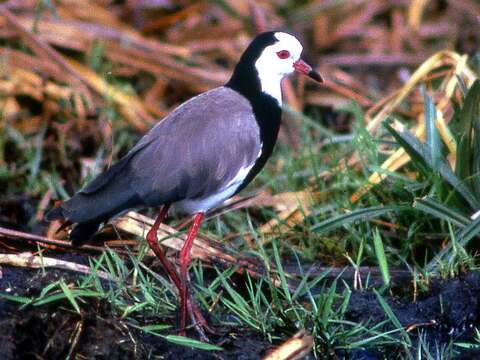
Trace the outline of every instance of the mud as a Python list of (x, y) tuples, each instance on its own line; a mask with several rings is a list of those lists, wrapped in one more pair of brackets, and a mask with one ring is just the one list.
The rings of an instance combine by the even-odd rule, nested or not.
[[(67, 303), (58, 302), (37, 307), (29, 306), (21, 308), (20, 304), (0, 298), (0, 359), (49, 359), (66, 358), (70, 353), (80, 359), (145, 359), (150, 358), (173, 359), (258, 359), (272, 346), (266, 340), (249, 330), (240, 328), (232, 329), (219, 329), (220, 335), (211, 339), (216, 343), (220, 343), (225, 350), (220, 354), (214, 352), (197, 350), (173, 344), (161, 338), (140, 331), (117, 318), (104, 302), (94, 300), (83, 306), (81, 316), (73, 311)], [(38, 270), (3, 267), (0, 285), (0, 292), (14, 295), (31, 296), (37, 295), (47, 285), (63, 277), (66, 283), (78, 280), (78, 275), (72, 272), (50, 269), (44, 274)], [(175, 324), (177, 319), (142, 319), (147, 321), (169, 323)], [(75, 348), (71, 347), (72, 340), (80, 326), (81, 330)]]
[[(384, 298), (401, 324), (413, 335), (417, 342), (421, 334), (426, 342), (431, 345), (431, 353), (435, 353), (435, 346), (439, 347), (452, 341), (474, 343), (475, 328), (480, 328), (480, 272), (470, 272), (457, 278), (442, 282), (437, 280), (431, 284), (428, 293), (420, 294), (416, 301), (403, 297), (387, 295)], [(376, 295), (370, 291), (359, 291), (352, 293), (349, 307), (346, 315), (347, 319), (356, 322), (376, 324), (386, 319), (385, 312), (380, 305)], [(456, 359), (480, 359), (480, 349), (463, 350), (454, 355)], [(393, 356), (377, 351), (370, 351), (366, 359), (380, 359)], [(365, 357), (349, 357), (353, 359), (362, 359)], [(393, 324), (389, 329), (394, 329)], [(410, 287), (407, 282), (406, 287)], [(409, 292), (410, 296), (414, 292)]]
[[(155, 336), (142, 332), (117, 317), (104, 301), (90, 300), (88, 304), (82, 306), (82, 315), (75, 313), (67, 302), (56, 302), (50, 305), (22, 307), (16, 303), (0, 298), (0, 359), (51, 359), (64, 358), (73, 353), (79, 359), (233, 359), (260, 359), (272, 346), (262, 335), (245, 328), (219, 328), (219, 335), (212, 337), (213, 342), (220, 344), (225, 350), (221, 352), (207, 352), (176, 345)], [(473, 342), (475, 327), (480, 327), (480, 272), (471, 272), (453, 280), (432, 283), (429, 292), (421, 295), (414, 302), (405, 295), (401, 296), (390, 293), (385, 293), (385, 299), (402, 325), (409, 329), (415, 340), (421, 334), (433, 346), (445, 344), (452, 341)], [(35, 296), (47, 285), (61, 278), (67, 283), (78, 281), (78, 273), (49, 269), (44, 274), (39, 270), (3, 267), (0, 292), (26, 296)], [(385, 313), (379, 304), (377, 297), (371, 290), (352, 292), (349, 308), (346, 315), (347, 320), (372, 324), (385, 320)], [(355, 350), (351, 352), (337, 351), (331, 355), (332, 359), (370, 360), (401, 357), (398, 346), (393, 345), (380, 349)], [(455, 358), (462, 359), (480, 359), (480, 350), (465, 350)], [(176, 319), (158, 319), (141, 319), (143, 323), (169, 323), (175, 326)], [(86, 261), (80, 255), (68, 255), (76, 262)], [(80, 334), (74, 348), (70, 345), (76, 333)], [(393, 325), (387, 324), (384, 330), (393, 329)]]

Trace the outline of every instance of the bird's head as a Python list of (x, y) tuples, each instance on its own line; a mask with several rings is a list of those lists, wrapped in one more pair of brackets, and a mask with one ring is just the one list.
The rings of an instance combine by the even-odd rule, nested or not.
[[(305, 61), (301, 59), (303, 48), (300, 42), (294, 36), (284, 32), (275, 32), (271, 35), (275, 39), (274, 43), (265, 46), (255, 62), (255, 67), (260, 77), (271, 81), (279, 81), (284, 77), (295, 72), (306, 75), (319, 82), (323, 81), (320, 75), (311, 68)], [(252, 44), (255, 43), (256, 38)]]
[(250, 44), (241, 57), (239, 62), (229, 83), (229, 85), (240, 90), (244, 93), (252, 90), (255, 83), (260, 86), (260, 90), (274, 97), (281, 104), (280, 82), (283, 78), (295, 72), (305, 75), (319, 82), (323, 81), (322, 77), (309, 65), (305, 61), (301, 59), (303, 48), (297, 38), (290, 34), (283, 32), (276, 32), (272, 31), (259, 34)]

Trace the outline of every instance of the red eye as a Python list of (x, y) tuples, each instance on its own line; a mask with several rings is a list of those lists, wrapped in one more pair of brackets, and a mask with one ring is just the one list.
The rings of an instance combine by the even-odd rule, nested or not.
[(277, 52), (277, 56), (281, 59), (286, 59), (290, 57), (290, 52), (286, 50), (282, 50)]

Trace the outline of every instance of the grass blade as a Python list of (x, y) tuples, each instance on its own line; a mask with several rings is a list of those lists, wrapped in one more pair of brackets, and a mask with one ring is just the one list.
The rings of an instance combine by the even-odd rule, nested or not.
[(474, 134), (473, 155), (473, 159), (477, 159), (472, 162), (472, 173), (470, 178), (473, 186), (473, 190), (474, 190), (476, 194), (480, 194), (480, 161), (477, 160), (480, 158), (480, 115), (474, 125)]
[(78, 304), (75, 299), (75, 297), (72, 292), (70, 288), (67, 286), (63, 280), (60, 281), (60, 286), (62, 290), (66, 297), (72, 305), (74, 308), (76, 312), (80, 314), (80, 308)]
[(435, 172), (438, 172), (438, 165), (442, 157), (441, 152), (441, 145), (440, 138), (436, 124), (436, 109), (432, 99), (426, 92), (422, 86), (421, 91), (423, 94), (424, 102), (426, 137), (426, 144), (429, 150), (430, 156), (430, 160), (432, 167)]
[(397, 330), (402, 334), (405, 341), (409, 346), (411, 345), (411, 341), (409, 336), (400, 322), (389, 305), (385, 300), (381, 294), (374, 289), (374, 292), (380, 305), (390, 321), (391, 321)]
[(375, 253), (377, 258), (382, 277), (385, 285), (389, 287), (390, 281), (390, 277), (387, 259), (385, 253), (383, 244), (381, 236), (377, 228), (376, 227), (373, 238)]
[(459, 242), (462, 246), (466, 246), (471, 239), (477, 235), (480, 231), (480, 217), (477, 217), (475, 220), (471, 221), (469, 225), (468, 225), (463, 229), (459, 232), (457, 237)]
[(281, 286), (285, 297), (289, 303), (290, 304), (292, 304), (292, 299), (290, 291), (286, 277), (283, 269), (281, 259), (280, 261), (280, 256), (276, 242), (277, 241), (273, 241), (272, 243), (273, 247), (273, 251), (277, 272), (280, 279)]
[(330, 231), (347, 224), (357, 221), (362, 220), (366, 220), (378, 217), (386, 214), (393, 211), (397, 211), (401, 208), (397, 206), (376, 206), (372, 207), (359, 209), (343, 214), (330, 218), (314, 225), (311, 230), (321, 233)]
[(476, 80), (470, 88), (465, 98), (465, 100), (459, 116), (459, 139), (457, 148), (457, 152), (455, 172), (458, 177), (468, 183), (471, 181), (469, 179), (472, 174), (473, 155), (474, 151), (473, 141), (473, 134), (474, 122), (478, 122), (480, 118), (480, 81)]
[(416, 199), (413, 204), (413, 207), (423, 212), (427, 213), (445, 221), (449, 221), (454, 224), (462, 227), (466, 226), (470, 223), (469, 219), (453, 209), (442, 204), (431, 198), (426, 198), (422, 199)]
[(221, 351), (224, 349), (220, 347), (215, 345), (206, 343), (193, 339), (186, 337), (175, 335), (169, 335), (164, 337), (166, 340), (172, 343), (184, 346), (188, 346), (194, 348), (202, 350), (213, 351)]
[(137, 328), (143, 331), (153, 335), (162, 336), (162, 335), (158, 333), (158, 331), (162, 331), (171, 328), (171, 325), (161, 324), (151, 324), (153, 325), (139, 326), (134, 326)]
[(13, 295), (7, 294), (3, 292), (0, 292), (0, 299), (4, 299), (15, 302), (23, 304), (29, 304), (32, 302), (32, 298), (27, 297), (23, 296)]
[[(429, 149), (426, 145), (421, 143), (417, 137), (416, 137), (404, 127), (400, 132), (396, 130), (386, 121), (385, 127), (405, 150), (412, 159), (419, 169), (427, 177), (431, 175), (432, 163), (431, 161), (432, 157)], [(449, 184), (464, 198), (473, 209), (477, 209), (480, 208), (480, 203), (475, 195), (470, 190), (468, 186), (454, 174), (447, 162), (441, 158), (436, 168), (443, 180)]]

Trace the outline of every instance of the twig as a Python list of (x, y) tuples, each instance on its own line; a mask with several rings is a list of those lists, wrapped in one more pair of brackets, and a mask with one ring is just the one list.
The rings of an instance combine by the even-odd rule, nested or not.
[(289, 360), (304, 359), (310, 352), (314, 344), (314, 340), (312, 336), (304, 330), (301, 330), (293, 336), (279, 346), (262, 359), (265, 360)]
[[(36, 255), (29, 253), (21, 253), (19, 254), (0, 254), (0, 264), (20, 267), (33, 268), (38, 268), (51, 267), (74, 271), (86, 274), (91, 274), (91, 268), (85, 265), (54, 258)], [(107, 273), (100, 270), (96, 270), (96, 274), (101, 278), (108, 280), (115, 280)]]
[(89, 245), (85, 245), (78, 247), (73, 246), (70, 242), (66, 241), (59, 240), (53, 239), (46, 237), (28, 233), (14, 230), (2, 227), (0, 227), (0, 237), (4, 237), (12, 239), (23, 239), (39, 243), (58, 246), (62, 248), (99, 251), (103, 251), (106, 249), (103, 247)]

